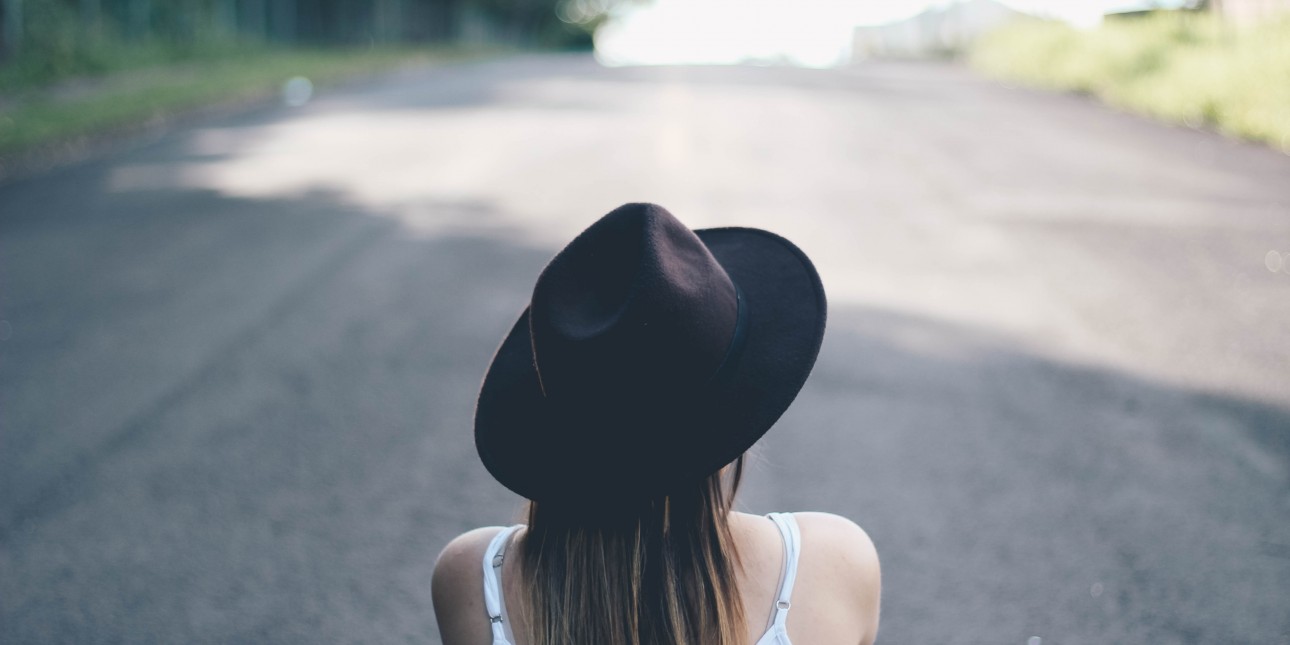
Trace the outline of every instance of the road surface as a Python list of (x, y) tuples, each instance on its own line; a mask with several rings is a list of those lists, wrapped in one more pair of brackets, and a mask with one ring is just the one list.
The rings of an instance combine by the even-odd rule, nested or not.
[(768, 68), (600, 68), (587, 56), (535, 56), (403, 72), (322, 94), (302, 108), (271, 107), (199, 123), (0, 189), (0, 642), (438, 642), (427, 585), (438, 549), (465, 528), (513, 522), (521, 502), (489, 478), (476, 459), (470, 433), (474, 393), (492, 351), (521, 308), (544, 261), (576, 232), (623, 201), (657, 201), (692, 226), (743, 225), (770, 228), (796, 241), (818, 262), (832, 306), (822, 359), (798, 401), (760, 447), (741, 502), (747, 511), (826, 510), (852, 517), (870, 531), (884, 562), (883, 643), (1290, 643), (1290, 156), (1117, 113), (1088, 100), (1008, 88), (945, 65), (873, 64), (833, 71)]

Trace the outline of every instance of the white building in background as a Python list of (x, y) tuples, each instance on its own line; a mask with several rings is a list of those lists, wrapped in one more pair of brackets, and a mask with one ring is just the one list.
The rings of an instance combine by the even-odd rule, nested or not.
[(855, 61), (870, 58), (920, 58), (948, 55), (961, 50), (982, 34), (1024, 14), (993, 0), (967, 0), (942, 7), (932, 7), (910, 18), (882, 25), (857, 27), (854, 31), (852, 51)]

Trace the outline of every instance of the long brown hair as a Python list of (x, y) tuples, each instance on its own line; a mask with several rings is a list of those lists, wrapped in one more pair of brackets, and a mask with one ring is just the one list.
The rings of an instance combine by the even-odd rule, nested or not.
[(526, 627), (524, 645), (743, 645), (746, 639), (744, 613), (738, 592), (735, 572), (741, 565), (727, 519), (742, 476), (742, 457), (696, 486), (607, 511), (531, 502), (528, 511), (528, 530), (520, 542), (523, 609)]

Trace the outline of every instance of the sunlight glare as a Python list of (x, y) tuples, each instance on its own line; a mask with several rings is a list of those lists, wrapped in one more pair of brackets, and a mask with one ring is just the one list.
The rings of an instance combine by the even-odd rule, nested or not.
[[(595, 32), (596, 58), (604, 65), (660, 65), (785, 64), (806, 67), (832, 67), (849, 63), (854, 30), (859, 26), (880, 25), (909, 18), (930, 8), (957, 4), (956, 0), (770, 0), (656, 0), (652, 3), (629, 5)], [(1062, 20), (1081, 28), (1098, 26), (1106, 12), (1146, 8), (1147, 6), (1178, 7), (1182, 0), (1148, 2), (1125, 0), (959, 0), (975, 4), (1001, 4), (1016, 10), (1046, 18)]]

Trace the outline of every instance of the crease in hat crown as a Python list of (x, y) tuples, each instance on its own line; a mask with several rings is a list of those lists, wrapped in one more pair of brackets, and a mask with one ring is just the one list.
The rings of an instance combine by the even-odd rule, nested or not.
[(531, 301), (502, 340), (481, 383), (475, 414), (475, 444), (483, 466), (505, 487), (531, 500), (585, 507), (633, 497), (646, 499), (710, 476), (754, 444), (776, 422), (798, 394), (818, 356), (827, 317), (827, 304), (820, 277), (805, 254), (787, 239), (765, 230), (737, 227), (689, 230), (658, 205), (630, 203), (597, 220), (554, 258), (540, 277)]
[(535, 366), (544, 396), (554, 400), (595, 400), (605, 404), (649, 401), (655, 406), (694, 393), (719, 367), (732, 338), (738, 313), (737, 287), (698, 236), (661, 206), (645, 203), (622, 205), (593, 224), (554, 257), (538, 278), (530, 305), (529, 330)]

